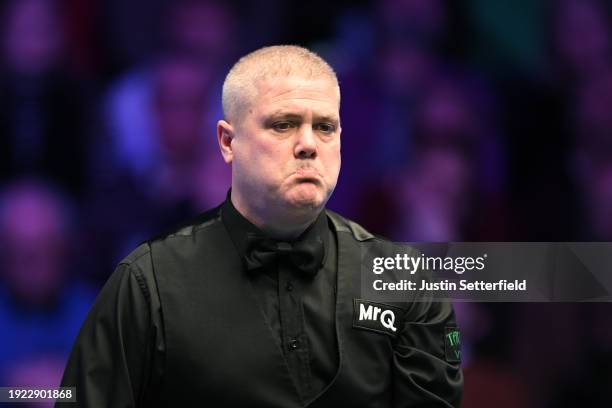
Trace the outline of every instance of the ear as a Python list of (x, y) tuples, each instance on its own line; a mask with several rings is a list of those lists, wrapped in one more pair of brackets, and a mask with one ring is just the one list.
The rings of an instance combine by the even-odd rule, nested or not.
[(234, 127), (228, 122), (224, 120), (219, 120), (217, 123), (217, 136), (220, 149), (224, 160), (227, 164), (231, 164), (233, 160), (233, 150), (232, 143), (235, 135), (234, 131)]

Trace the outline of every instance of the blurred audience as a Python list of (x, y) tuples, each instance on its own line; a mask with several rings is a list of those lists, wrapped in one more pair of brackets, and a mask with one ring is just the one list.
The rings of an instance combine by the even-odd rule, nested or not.
[(127, 72), (110, 85), (102, 114), (103, 127), (93, 151), (94, 181), (87, 210), (90, 215), (90, 237), (98, 248), (97, 256), (108, 260), (100, 274), (105, 277), (109, 268), (141, 241), (223, 200), (230, 185), (230, 168), (225, 166), (216, 146), (215, 122), (221, 115), (219, 100), (223, 72), (235, 51), (235, 23), (230, 6), (215, 0), (183, 0), (167, 5), (168, 20), (163, 24), (162, 41), (155, 56)]
[(612, 65), (609, 71), (596, 78), (592, 78), (580, 91), (576, 103), (576, 124), (575, 147), (572, 166), (575, 183), (580, 194), (580, 202), (583, 212), (583, 222), (579, 231), (581, 240), (593, 240), (612, 241), (612, 116), (609, 111), (612, 101)]
[[(66, 363), (66, 358), (62, 358), (58, 356), (48, 355), (43, 357), (39, 357), (18, 362), (10, 371), (8, 375), (6, 384), (18, 387), (30, 387), (43, 390), (52, 390), (59, 387)], [(44, 401), (28, 401), (19, 403), (19, 407), (32, 408), (50, 408), (54, 406), (54, 401), (50, 400)]]
[[(6, 0), (0, 4), (0, 329), (4, 334), (0, 351), (0, 385), (56, 385), (66, 354), (93, 296), (81, 280), (98, 287), (106, 280), (114, 265), (139, 242), (223, 201), (230, 183), (230, 170), (218, 153), (214, 124), (221, 117), (220, 94), (224, 74), (237, 55), (268, 43), (298, 42), (320, 51), (336, 68), (342, 87), (343, 169), (329, 207), (357, 220), (374, 232), (401, 241), (612, 240), (612, 24), (609, 0), (468, 0), (394, 0), (327, 3), (271, 0), (252, 1), (188, 0), (115, 1), (71, 0)], [(598, 391), (610, 383), (610, 333), (605, 323), (609, 305), (488, 305), (456, 304), (463, 340), (465, 407), (523, 407), (610, 406), (610, 399)]]
[[(210, 101), (210, 89), (212, 85), (212, 71), (185, 54), (169, 54), (161, 59), (149, 73), (146, 84), (140, 88), (131, 88), (133, 92), (120, 89), (120, 95), (111, 95), (108, 124), (107, 145), (96, 152), (100, 165), (96, 173), (97, 181), (87, 210), (92, 216), (89, 220), (91, 238), (100, 251), (98, 255), (111, 261), (106, 267), (115, 263), (141, 241), (222, 201), (230, 185), (231, 170), (218, 153), (215, 130), (216, 120), (221, 113)], [(100, 241), (107, 243), (107, 247), (100, 245)], [(109, 271), (99, 271), (105, 276)]]
[[(505, 220), (499, 216), (505, 213), (501, 203), (504, 180), (499, 142), (490, 130), (495, 122), (493, 109), (482, 106), (486, 99), (479, 100), (478, 95), (482, 92), (456, 79), (451, 81), (445, 76), (440, 75), (433, 79), (419, 101), (412, 109), (412, 123), (404, 137), (410, 137), (411, 148), (404, 151), (402, 164), (392, 166), (388, 165), (383, 177), (384, 183), (374, 180), (363, 193), (360, 218), (367, 226), (398, 241), (427, 241), (494, 240), (503, 237)], [(489, 111), (489, 118), (481, 119), (478, 112)], [(375, 202), (366, 198), (375, 196), (379, 199)], [(385, 209), (380, 211), (373, 206)]]
[(554, 69), (564, 75), (564, 79), (578, 84), (596, 76), (609, 66), (612, 61), (612, 25), (609, 12), (610, 3), (603, 0), (559, 0), (551, 3), (550, 7), (552, 26), (552, 41), (553, 53), (556, 57)]
[[(3, 334), (0, 350), (0, 384), (9, 385), (13, 375), (26, 369), (27, 361), (40, 360), (65, 362), (77, 332), (94, 297), (94, 293), (81, 283), (74, 268), (79, 264), (73, 260), (79, 255), (72, 251), (75, 234), (73, 209), (61, 195), (46, 185), (33, 181), (21, 181), (10, 185), (2, 191), (0, 199), (0, 330)], [(46, 378), (51, 384), (59, 384), (59, 377)], [(46, 375), (44, 369), (39, 375)]]
[(528, 382), (511, 363), (513, 357), (505, 352), (516, 339), (515, 331), (512, 327), (518, 322), (510, 322), (500, 317), (507, 316), (508, 310), (507, 306), (502, 304), (486, 304), (467, 302), (455, 302), (454, 306), (458, 324), (461, 329), (462, 366), (464, 374), (464, 392), (462, 400), (462, 407), (487, 407), (512, 408), (516, 407), (527, 408), (536, 407), (531, 395)]
[(31, 175), (50, 179), (78, 197), (84, 194), (85, 185), (86, 151), (87, 144), (86, 119), (88, 105), (83, 86), (71, 73), (64, 60), (65, 35), (57, 2), (50, 0), (8, 0), (3, 4), (0, 16), (0, 122), (0, 183), (21, 175)]

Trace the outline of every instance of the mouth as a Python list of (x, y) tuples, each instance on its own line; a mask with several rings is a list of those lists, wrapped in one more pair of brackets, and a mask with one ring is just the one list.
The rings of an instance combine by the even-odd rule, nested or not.
[(314, 169), (310, 168), (298, 168), (295, 172), (296, 175), (307, 177), (317, 177), (319, 176), (319, 172)]
[(318, 184), (320, 183), (320, 176), (319, 172), (313, 169), (309, 168), (298, 168), (294, 174), (300, 184), (301, 183), (308, 182)]

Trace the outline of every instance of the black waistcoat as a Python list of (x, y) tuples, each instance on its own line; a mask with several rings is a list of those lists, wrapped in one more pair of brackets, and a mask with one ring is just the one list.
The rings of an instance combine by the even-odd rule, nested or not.
[(162, 307), (166, 345), (166, 363), (160, 402), (165, 406), (196, 406), (289, 408), (294, 407), (390, 407), (391, 369), (393, 357), (392, 339), (382, 334), (353, 328), (353, 300), (360, 297), (360, 242), (375, 238), (356, 224), (328, 211), (338, 237), (338, 263), (336, 309), (336, 328), (339, 362), (336, 374), (330, 384), (312, 401), (300, 401), (286, 366), (280, 346), (268, 325), (251, 286), (241, 267), (240, 259), (223, 224), (218, 217), (164, 239), (151, 242), (152, 258)]

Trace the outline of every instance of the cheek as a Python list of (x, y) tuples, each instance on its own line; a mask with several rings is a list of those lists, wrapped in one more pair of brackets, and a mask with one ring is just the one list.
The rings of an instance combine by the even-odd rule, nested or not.
[(254, 134), (246, 135), (244, 142), (240, 147), (243, 152), (243, 155), (247, 160), (263, 162), (270, 162), (270, 159), (279, 158), (284, 146), (283, 145), (282, 141), (275, 140), (266, 135)]
[[(256, 136), (247, 141), (249, 143), (243, 143), (236, 146), (234, 162), (236, 168), (242, 176), (252, 180), (267, 180), (274, 183), (285, 174), (284, 170), (286, 163), (283, 145), (280, 143), (271, 143), (267, 140), (262, 140)], [(255, 135), (247, 135), (246, 137), (254, 136)]]
[(340, 169), (341, 163), (340, 145), (338, 144), (333, 146), (324, 152), (322, 159), (328, 178), (337, 177)]
[(327, 147), (323, 152), (323, 153), (325, 160), (331, 164), (336, 163), (339, 165), (340, 161), (341, 154), (340, 149), (340, 145), (339, 141), (335, 142)]

